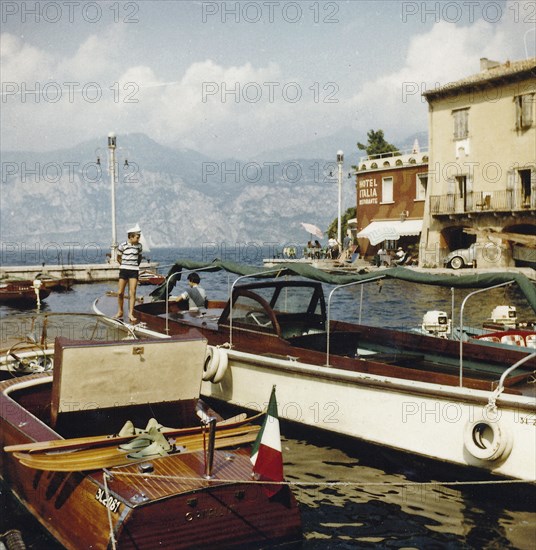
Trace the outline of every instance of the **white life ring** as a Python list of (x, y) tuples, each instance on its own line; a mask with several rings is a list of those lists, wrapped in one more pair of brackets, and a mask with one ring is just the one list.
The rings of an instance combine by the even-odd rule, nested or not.
[(212, 380), (212, 382), (216, 384), (220, 382), (223, 378), (227, 370), (228, 364), (228, 355), (226, 351), (222, 348), (217, 348), (219, 352), (220, 356), (218, 368), (216, 373)]
[(208, 345), (207, 348), (202, 378), (204, 381), (208, 381), (212, 380), (217, 373), (220, 361), (220, 349), (214, 346)]
[(475, 458), (486, 461), (494, 461), (508, 458), (512, 448), (512, 441), (509, 433), (499, 421), (490, 421), (489, 419), (482, 418), (466, 423), (464, 433), (464, 441), (465, 449)]

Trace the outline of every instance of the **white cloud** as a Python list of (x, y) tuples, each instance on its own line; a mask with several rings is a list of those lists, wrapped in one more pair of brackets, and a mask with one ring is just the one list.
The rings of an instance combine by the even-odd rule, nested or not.
[[(19, 93), (13, 93), (14, 87), (3, 91), (1, 133), (3, 149), (57, 149), (114, 130), (118, 133), (143, 132), (167, 145), (182, 145), (220, 156), (231, 155), (247, 157), (264, 150), (284, 147), (335, 133), (344, 126), (354, 125), (360, 140), (369, 128), (384, 128), (387, 139), (395, 141), (427, 126), (427, 106), (421, 95), (422, 91), (453, 81), (478, 71), (480, 56), (502, 61), (521, 58), (526, 47), (534, 44), (529, 8), (534, 2), (515, 0), (503, 7), (503, 18), (496, 25), (481, 19), (469, 24), (458, 25), (445, 21), (412, 29), (413, 35), (406, 50), (378, 52), (378, 59), (362, 57), (357, 71), (351, 68), (335, 77), (323, 71), (316, 72), (318, 55), (336, 58), (337, 51), (344, 55), (358, 48), (348, 33), (342, 46), (334, 43), (332, 51), (316, 51), (312, 42), (302, 51), (289, 54), (294, 63), (288, 63), (275, 41), (273, 57), (279, 62), (259, 61), (254, 50), (245, 53), (215, 36), (212, 44), (221, 44), (221, 52), (206, 47), (200, 59), (195, 49), (181, 49), (189, 35), (178, 35), (165, 56), (149, 49), (155, 35), (144, 35), (144, 28), (125, 25), (97, 27), (67, 54), (61, 47), (61, 38), (51, 35), (46, 47), (36, 47), (30, 39), (22, 39), (13, 33), (2, 33), (0, 41), (2, 83), (16, 83)], [(356, 79), (381, 70), (384, 55), (400, 59), (398, 68), (370, 81), (365, 79), (356, 84)], [(23, 82), (34, 90), (36, 81), (42, 86), (49, 85), (49, 96), (36, 101), (35, 96), (20, 93)], [(333, 77), (337, 79), (338, 90), (324, 88)], [(56, 101), (56, 86), (60, 86), (61, 98)], [(66, 82), (80, 83), (74, 88), (68, 89)], [(295, 92), (302, 94), (298, 101), (293, 101)], [(176, 48), (176, 60), (169, 54)], [(317, 82), (306, 81), (312, 74)], [(351, 20), (345, 29), (353, 27)]]
[(50, 78), (54, 65), (54, 61), (52, 56), (32, 46), (13, 34), (3, 32), (0, 36), (0, 61), (2, 80), (3, 83), (10, 82), (19, 84), (23, 82), (32, 83)]
[(415, 35), (410, 41), (404, 65), (394, 72), (384, 75), (373, 81), (366, 82), (350, 101), (352, 107), (360, 113), (361, 124), (366, 128), (382, 128), (387, 130), (387, 138), (393, 135), (399, 139), (427, 127), (427, 105), (421, 94), (425, 91), (442, 86), (480, 71), (479, 61), (482, 56), (502, 62), (514, 58), (519, 49), (519, 43), (512, 40), (510, 22), (506, 20), (502, 24), (493, 25), (481, 19), (468, 26), (457, 26), (445, 21), (438, 22), (426, 33)]
[[(158, 107), (151, 117), (153, 128), (163, 139), (180, 142), (184, 139), (196, 144), (198, 148), (208, 150), (207, 143), (216, 142), (221, 146), (221, 141), (227, 141), (229, 154), (233, 147), (240, 147), (240, 142), (254, 137), (255, 132), (261, 129), (259, 125), (267, 124), (265, 110), (274, 106), (269, 97), (270, 87), (264, 83), (281, 81), (279, 69), (274, 63), (266, 67), (255, 68), (249, 63), (239, 66), (224, 67), (209, 60), (191, 64), (177, 84), (168, 86), (162, 89), (158, 102)], [(151, 90), (150, 94), (154, 99), (155, 92)]]

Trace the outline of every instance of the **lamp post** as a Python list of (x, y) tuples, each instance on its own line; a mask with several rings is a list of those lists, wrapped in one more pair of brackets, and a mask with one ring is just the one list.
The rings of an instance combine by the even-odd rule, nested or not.
[[(118, 175), (118, 167), (116, 157), (118, 151), (116, 134), (113, 132), (108, 133), (108, 170), (110, 175), (111, 191), (111, 211), (112, 233), (112, 239), (110, 259), (110, 263), (114, 264), (117, 263), (117, 249), (118, 245), (117, 241), (116, 222), (116, 206), (115, 193)], [(95, 152), (97, 159), (97, 166), (101, 167), (101, 148), (97, 148)], [(127, 159), (125, 157), (124, 164), (125, 169), (130, 166)]]
[(338, 175), (338, 214), (337, 235), (337, 239), (340, 247), (342, 245), (342, 188), (342, 172), (344, 157), (343, 151), (339, 150), (337, 153)]
[(111, 256), (110, 261), (112, 264), (117, 263), (117, 249), (116, 218), (115, 190), (116, 178), (115, 162), (116, 144), (116, 137), (115, 133), (111, 132), (108, 135), (109, 164), (111, 187), (111, 204), (112, 226), (112, 235)]

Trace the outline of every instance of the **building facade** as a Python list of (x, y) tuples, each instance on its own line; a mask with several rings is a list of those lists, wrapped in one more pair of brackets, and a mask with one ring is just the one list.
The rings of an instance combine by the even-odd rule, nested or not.
[(417, 142), (411, 151), (401, 151), (370, 156), (361, 158), (357, 167), (356, 177), (358, 238), (361, 254), (367, 258), (374, 257), (380, 248), (390, 253), (400, 246), (406, 251), (412, 250), (416, 256), (422, 227), (424, 207), (427, 187), (428, 151), (421, 151)]
[(429, 150), (428, 187), (418, 265), (427, 267), (442, 266), (444, 258), (450, 251), (476, 243), (478, 265), (482, 267), (510, 267), (531, 248), (525, 246), (533, 235), (536, 244), (536, 57), (523, 61), (499, 63), (482, 58), (479, 73), (448, 85), (423, 93), (429, 105)]

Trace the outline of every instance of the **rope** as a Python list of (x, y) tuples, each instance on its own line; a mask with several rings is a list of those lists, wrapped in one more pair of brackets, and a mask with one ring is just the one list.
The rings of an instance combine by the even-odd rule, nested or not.
[(496, 401), (500, 395), (504, 390), (504, 386), (500, 385), (493, 392), (490, 396), (487, 404), (486, 409), (495, 414), (497, 412), (497, 408)]
[[(110, 507), (106, 506), (109, 525), (110, 533), (110, 538), (112, 549), (116, 550), (117, 547), (113, 529), (113, 525)], [(112, 477), (109, 471), (103, 470), (103, 477), (104, 489), (107, 501), (109, 502), (110, 496), (107, 479)]]
[[(450, 481), (442, 482), (419, 482), (405, 481), (393, 482), (389, 481), (381, 482), (367, 482), (337, 481), (333, 482), (283, 481), (264, 481), (236, 479), (218, 478), (207, 481), (218, 483), (231, 483), (273, 485), (296, 487), (354, 487), (358, 488), (365, 487), (392, 486), (463, 486), (486, 485), (525, 484), (536, 484), (536, 479), (532, 480), (521, 480), (517, 479), (507, 480)], [(150, 474), (151, 479), (183, 481), (199, 481), (200, 478), (195, 477), (177, 476), (172, 476), (156, 474)], [(116, 471), (114, 469), (114, 476), (142, 477), (147, 478), (147, 473), (131, 473)]]

